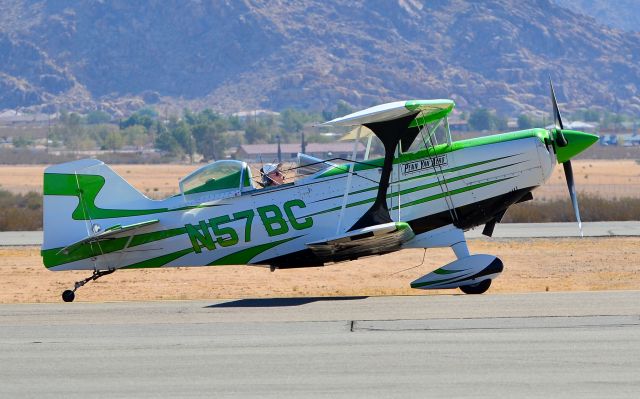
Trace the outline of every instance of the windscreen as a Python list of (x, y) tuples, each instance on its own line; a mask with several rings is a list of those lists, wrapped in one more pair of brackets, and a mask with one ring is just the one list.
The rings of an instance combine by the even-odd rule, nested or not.
[(297, 165), (296, 172), (299, 177), (312, 175), (318, 172), (326, 169), (335, 165), (333, 163), (324, 161), (321, 159), (302, 153), (297, 153)]

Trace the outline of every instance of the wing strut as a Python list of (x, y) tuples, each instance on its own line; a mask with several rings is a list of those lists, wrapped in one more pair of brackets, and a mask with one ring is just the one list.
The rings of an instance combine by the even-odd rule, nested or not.
[(397, 146), (400, 143), (408, 148), (415, 138), (419, 131), (417, 126), (410, 127), (411, 123), (419, 112), (415, 112), (399, 118), (386, 121), (363, 124), (373, 131), (382, 142), (385, 149), (384, 163), (382, 169), (376, 198), (374, 204), (363, 215), (348, 231), (356, 230), (368, 227), (392, 222), (386, 199), (387, 192), (393, 167), (393, 162)]
[(348, 194), (351, 188), (351, 182), (356, 162), (357, 150), (361, 133), (362, 131), (362, 126), (357, 127), (356, 137), (354, 143), (352, 155), (352, 162), (349, 168), (349, 172), (347, 178), (346, 186), (342, 204), (337, 225), (336, 232), (336, 236), (340, 233), (342, 225), (342, 221), (346, 207), (348, 198)]

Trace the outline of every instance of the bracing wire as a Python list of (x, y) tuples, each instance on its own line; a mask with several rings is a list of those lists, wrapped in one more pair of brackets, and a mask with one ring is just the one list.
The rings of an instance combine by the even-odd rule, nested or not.
[[(445, 196), (445, 201), (452, 220), (453, 221), (457, 220), (457, 215), (455, 215), (455, 209), (452, 205), (447, 198), (449, 196), (448, 192), (448, 188), (444, 174), (440, 165), (439, 170), (440, 174), (436, 165), (435, 159), (432, 164), (436, 179), (441, 190)], [(435, 157), (436, 153), (433, 136), (435, 136), (435, 132), (438, 127), (440, 122), (435, 126), (432, 133), (427, 126), (427, 132), (429, 140), (429, 145), (424, 137), (424, 128), (420, 131), (420, 135), (427, 151), (427, 155), (430, 157)], [(429, 149), (433, 148), (433, 154), (432, 156)], [(440, 175), (442, 175), (442, 182), (440, 179)]]
[[(457, 214), (450, 191), (448, 185), (443, 169), (441, 164), (436, 166), (434, 162), (434, 171), (438, 168), (442, 176), (442, 180), (445, 187), (445, 200), (447, 203), (448, 208), (450, 208), (450, 213), (452, 213), (452, 221), (456, 221), (458, 218)], [(434, 140), (436, 145), (438, 144), (436, 134), (435, 128), (433, 134), (434, 135), (430, 135), (430, 141), (433, 136), (432, 147)], [(436, 127), (436, 129), (442, 124), (442, 118)], [(434, 148), (434, 157), (435, 155), (435, 145)]]
[(392, 276), (399, 273), (413, 269), (414, 269), (423, 265), (426, 257), (426, 252), (427, 248), (424, 248), (424, 250), (422, 260), (420, 263), (420, 264), (404, 269), (400, 270), (390, 274), (389, 276)]

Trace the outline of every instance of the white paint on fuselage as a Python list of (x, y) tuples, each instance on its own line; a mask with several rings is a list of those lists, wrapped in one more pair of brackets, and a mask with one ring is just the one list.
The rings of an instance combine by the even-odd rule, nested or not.
[[(253, 219), (250, 243), (244, 240), (245, 221), (241, 220), (228, 224), (238, 232), (239, 240), (236, 245), (190, 253), (165, 264), (166, 267), (205, 265), (223, 257), (251, 247), (288, 238), (292, 239), (258, 254), (251, 263), (259, 263), (267, 259), (306, 249), (306, 243), (317, 241), (334, 235), (347, 182), (347, 173), (322, 178), (312, 176), (301, 179), (292, 184), (267, 191), (261, 190), (250, 191), (208, 203), (215, 206), (118, 219), (100, 222), (107, 224), (129, 224), (153, 217), (161, 221), (144, 232), (150, 231), (183, 228), (186, 223), (196, 225), (201, 221), (247, 209), (256, 210), (260, 206), (275, 205), (281, 208), (285, 202), (294, 199), (302, 199), (307, 206), (295, 210), (296, 219), (302, 219), (312, 214), (313, 227), (296, 231), (288, 220), (289, 232), (270, 238), (257, 213)], [(524, 188), (540, 186), (548, 179), (555, 165), (555, 157), (537, 137), (521, 139), (461, 149), (446, 154), (446, 171), (475, 163), (482, 164), (438, 175), (440, 182), (445, 181), (447, 190), (454, 193), (450, 198), (457, 208)], [(394, 194), (387, 201), (393, 220), (407, 221), (447, 211), (447, 203), (443, 197), (424, 202), (419, 201), (442, 194), (444, 186), (439, 184), (436, 176), (424, 176), (435, 170), (427, 168), (408, 174), (403, 173), (403, 163), (396, 163), (391, 174), (392, 180), (388, 193)], [(64, 270), (121, 267), (193, 247), (187, 233), (172, 237), (140, 245), (115, 253), (107, 254), (94, 259), (85, 259), (55, 267), (50, 270)], [(344, 213), (341, 230), (347, 231), (372, 204), (375, 197), (381, 167), (356, 172), (352, 179), (348, 204), (352, 204)], [(67, 202), (55, 220), (68, 220), (77, 203), (76, 198), (60, 197), (56, 202)], [(153, 202), (154, 207), (177, 208), (185, 204), (185, 199), (180, 196)], [(432, 186), (405, 193), (398, 199), (396, 192), (415, 189), (426, 185)], [(79, 226), (86, 232), (86, 221), (71, 221)], [(397, 183), (399, 179), (412, 178), (420, 175), (424, 177)], [(488, 183), (488, 185), (469, 190), (470, 186)], [(74, 240), (64, 237), (65, 244)], [(188, 196), (187, 201), (195, 201), (194, 197)], [(110, 188), (108, 179), (104, 189)], [(430, 161), (430, 165), (443, 163)]]

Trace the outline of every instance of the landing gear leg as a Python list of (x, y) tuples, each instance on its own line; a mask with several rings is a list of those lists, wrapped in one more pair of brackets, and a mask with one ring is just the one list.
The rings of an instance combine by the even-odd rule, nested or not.
[(97, 280), (99, 278), (112, 273), (117, 269), (108, 270), (104, 271), (94, 270), (93, 275), (81, 281), (75, 282), (73, 290), (65, 290), (62, 294), (62, 298), (64, 302), (73, 302), (75, 298), (75, 291), (87, 283), (91, 281)]

